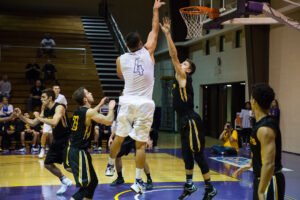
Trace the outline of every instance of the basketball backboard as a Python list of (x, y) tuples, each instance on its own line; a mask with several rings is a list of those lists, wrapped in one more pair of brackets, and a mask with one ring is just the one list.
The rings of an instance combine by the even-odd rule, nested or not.
[[(276, 24), (280, 23), (285, 24), (292, 28), (300, 30), (300, 23), (294, 20), (287, 17), (278, 11), (272, 8), (269, 3), (269, 0), (191, 0), (190, 2), (191, 6), (195, 6), (195, 9), (194, 8), (187, 10), (184, 14), (185, 9), (180, 9), (181, 14), (187, 26), (188, 32), (187, 39), (194, 39), (202, 36), (202, 29), (219, 29), (223, 27), (223, 25), (229, 25), (233, 24), (248, 25), (255, 24), (253, 25), (272, 24)], [(217, 18), (213, 18), (208, 15), (213, 11), (209, 11), (205, 13), (203, 11), (207, 10), (206, 8), (216, 9), (219, 13)], [(300, 8), (300, 3), (295, 2), (291, 0), (283, 0), (295, 6)], [(261, 15), (258, 17), (253, 17), (253, 15)], [(198, 22), (201, 26), (196, 26)], [(197, 6), (201, 6), (198, 9)], [(200, 30), (197, 33), (197, 29)]]

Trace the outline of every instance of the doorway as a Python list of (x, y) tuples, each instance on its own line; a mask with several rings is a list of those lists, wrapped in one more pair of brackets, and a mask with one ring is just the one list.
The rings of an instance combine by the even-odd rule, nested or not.
[(203, 115), (203, 119), (206, 135), (211, 137), (218, 138), (220, 133), (224, 128), (225, 122), (230, 121), (234, 126), (234, 122), (237, 112), (240, 112), (245, 102), (245, 82), (236, 82), (234, 83), (229, 83), (206, 85), (201, 85), (201, 89), (203, 92)]

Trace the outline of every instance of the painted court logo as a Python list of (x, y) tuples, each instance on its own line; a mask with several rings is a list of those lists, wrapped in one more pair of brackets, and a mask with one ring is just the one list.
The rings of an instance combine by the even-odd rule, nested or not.
[[(250, 163), (250, 159), (248, 158), (242, 157), (236, 156), (238, 157), (226, 157), (221, 156), (217, 157), (210, 157), (210, 159), (220, 162), (232, 165), (232, 166), (241, 167), (242, 167), (249, 164)], [(282, 171), (293, 171), (292, 169), (284, 168), (283, 167)], [(252, 171), (252, 169), (249, 170)]]
[(237, 167), (241, 167), (246, 165), (250, 163), (250, 159), (249, 158), (241, 157), (211, 157), (209, 158), (220, 162), (221, 162), (229, 164)]

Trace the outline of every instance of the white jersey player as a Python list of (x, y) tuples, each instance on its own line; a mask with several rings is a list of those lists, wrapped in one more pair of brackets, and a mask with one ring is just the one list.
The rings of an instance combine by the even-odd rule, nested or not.
[(114, 166), (116, 157), (124, 140), (128, 135), (136, 141), (136, 181), (130, 188), (137, 193), (141, 193), (145, 190), (142, 178), (145, 162), (145, 153), (146, 143), (149, 138), (149, 133), (151, 128), (155, 106), (152, 97), (154, 82), (154, 53), (157, 43), (159, 28), (159, 9), (164, 3), (159, 0), (155, 0), (153, 8), (152, 30), (149, 34), (145, 46), (142, 42), (140, 36), (137, 32), (129, 33), (126, 37), (126, 44), (130, 51), (131, 52), (121, 55), (117, 60), (117, 73), (120, 78), (125, 80), (125, 84), (123, 94), (119, 99), (119, 106), (120, 106), (117, 119), (118, 127), (117, 125), (116, 136), (111, 146), (109, 159), (106, 171), (106, 176), (112, 176), (114, 173)]

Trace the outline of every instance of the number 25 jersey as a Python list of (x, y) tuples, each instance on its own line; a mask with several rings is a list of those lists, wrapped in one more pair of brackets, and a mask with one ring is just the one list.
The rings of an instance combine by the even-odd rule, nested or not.
[(91, 136), (91, 131), (92, 123), (88, 126), (87, 127), (85, 123), (86, 119), (86, 113), (88, 109), (87, 107), (79, 107), (78, 109), (74, 111), (72, 119), (71, 134), (71, 140), (70, 138), (71, 143), (71, 147), (82, 149), (88, 149)]

